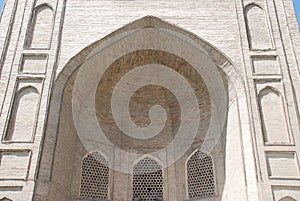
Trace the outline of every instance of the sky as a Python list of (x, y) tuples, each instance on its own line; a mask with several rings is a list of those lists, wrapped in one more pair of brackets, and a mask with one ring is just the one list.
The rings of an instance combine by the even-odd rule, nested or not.
[[(293, 0), (294, 2), (295, 7), (298, 20), (298, 25), (300, 29), (300, 0)], [(0, 0), (0, 13), (2, 13), (2, 11), (3, 5), (5, 0)]]
[(294, 0), (294, 4), (296, 11), (297, 18), (298, 20), (298, 25), (300, 29), (300, 0)]

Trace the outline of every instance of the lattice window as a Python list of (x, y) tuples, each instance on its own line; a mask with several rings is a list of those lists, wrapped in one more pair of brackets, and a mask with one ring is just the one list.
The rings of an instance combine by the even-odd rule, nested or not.
[(134, 165), (133, 170), (133, 200), (150, 201), (162, 200), (163, 196), (163, 183), (162, 166), (160, 165), (154, 160), (148, 157), (145, 157), (136, 164)]
[(190, 158), (187, 162), (187, 176), (188, 190), (188, 194), (190, 199), (196, 199), (204, 197), (210, 197), (215, 195), (215, 183), (212, 158), (209, 156), (199, 151), (196, 151)]
[(82, 166), (81, 180), (80, 195), (81, 198), (104, 199), (108, 199), (108, 195), (109, 175), (109, 167), (108, 163), (105, 159), (100, 153), (95, 152), (88, 155), (88, 156), (83, 159)]

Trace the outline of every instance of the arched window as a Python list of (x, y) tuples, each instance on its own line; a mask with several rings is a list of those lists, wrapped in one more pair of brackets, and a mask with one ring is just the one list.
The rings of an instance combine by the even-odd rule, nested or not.
[(290, 197), (291, 196), (287, 196), (283, 198), (278, 201), (295, 201), (297, 200)]
[(36, 88), (30, 86), (21, 89), (18, 91), (14, 100), (12, 111), (9, 122), (8, 131), (5, 140), (18, 141), (30, 141), (34, 133), (35, 128), (38, 104), (40, 96)]
[(26, 45), (24, 45), (28, 48), (39, 49), (49, 49), (52, 36), (53, 22), (53, 10), (50, 6), (46, 4), (42, 4), (34, 9), (33, 14), (33, 19), (30, 25), (29, 31), (27, 37)]
[(186, 165), (187, 171), (187, 179), (188, 195), (189, 199), (197, 199), (205, 197), (210, 197), (215, 195), (215, 181), (213, 167), (213, 162), (211, 157), (206, 154), (202, 153), (199, 150), (192, 154), (192, 155), (188, 160)]
[(97, 152), (93, 152), (84, 158), (82, 162), (81, 182), (80, 191), (80, 198), (101, 199), (108, 199), (109, 174), (109, 165), (107, 161), (101, 154)]
[(270, 34), (266, 17), (264, 9), (259, 6), (255, 4), (251, 4), (246, 6), (245, 11), (246, 24), (247, 26), (248, 38), (250, 49), (268, 49), (272, 48), (272, 46)]
[(152, 201), (161, 200), (163, 197), (163, 177), (162, 166), (158, 164), (159, 163), (155, 160), (149, 157), (145, 157), (133, 166), (133, 201), (139, 200), (142, 201)]
[(288, 130), (286, 118), (286, 114), (283, 100), (281, 94), (277, 91), (270, 87), (267, 87), (260, 91), (258, 99), (259, 99), (259, 106), (262, 124), (264, 137), (264, 141), (267, 143), (289, 143), (290, 139), (288, 134)]

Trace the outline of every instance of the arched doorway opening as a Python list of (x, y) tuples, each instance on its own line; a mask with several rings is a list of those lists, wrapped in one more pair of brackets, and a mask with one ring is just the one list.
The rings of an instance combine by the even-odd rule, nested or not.
[[(245, 93), (241, 79), (230, 60), (214, 47), (207, 42), (186, 31), (154, 17), (149, 16), (136, 21), (85, 48), (68, 63), (55, 81), (49, 108), (47, 125), (35, 192), (35, 200), (76, 200), (93, 199), (93, 197), (81, 197), (80, 186), (82, 175), (82, 160), (87, 154), (99, 151), (108, 157), (109, 174), (106, 200), (134, 200), (133, 184), (130, 174), (134, 161), (141, 156), (149, 154), (161, 159), (163, 171), (163, 200), (186, 200), (193, 199), (189, 194), (189, 183), (186, 171), (186, 163), (192, 153), (198, 150), (212, 156), (215, 191), (207, 196), (214, 200), (224, 200), (232, 194), (225, 184), (233, 178), (225, 178), (232, 170), (228, 168), (232, 163), (244, 164), (242, 155), (233, 151), (242, 149), (240, 111), (245, 100)], [(242, 191), (246, 191), (244, 169), (241, 164), (239, 168), (234, 170), (240, 176), (239, 181), (242, 185), (234, 184)], [(126, 102), (130, 121), (126, 121), (127, 110), (117, 106), (120, 100)], [(201, 194), (196, 199), (200, 200), (207, 198), (206, 194)], [(150, 131), (155, 131), (156, 135), (152, 135)], [(225, 160), (230, 156), (230, 161)], [(123, 126), (123, 130), (118, 128)], [(100, 138), (99, 133), (103, 134)]]

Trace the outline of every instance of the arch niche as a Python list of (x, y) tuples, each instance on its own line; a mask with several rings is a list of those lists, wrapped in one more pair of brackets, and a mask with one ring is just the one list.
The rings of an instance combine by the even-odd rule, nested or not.
[[(245, 90), (242, 79), (229, 59), (217, 49), (207, 42), (191, 33), (152, 16), (148, 16), (131, 23), (87, 47), (71, 59), (55, 80), (50, 103), (34, 196), (34, 200), (82, 200), (78, 193), (80, 184), (81, 164), (82, 159), (88, 152), (99, 151), (105, 154), (112, 169), (109, 180), (110, 182), (108, 200), (132, 200), (132, 184), (129, 176), (125, 174), (122, 168), (116, 165), (121, 163), (120, 159), (125, 157), (112, 146), (100, 140), (85, 138), (93, 144), (87, 148), (77, 133), (84, 131), (87, 137), (94, 131), (91, 122), (87, 120), (80, 125), (88, 130), (81, 130), (77, 120), (73, 120), (74, 114), (82, 109), (80, 104), (76, 105), (71, 101), (75, 98), (84, 99), (84, 93), (91, 91), (94, 86), (91, 78), (92, 74), (84, 74), (85, 67), (90, 66), (94, 73), (101, 71), (105, 74), (110, 72), (109, 68), (105, 71), (101, 66), (109, 63), (110, 67), (117, 63), (110, 75), (112, 80), (114, 75), (127, 68), (127, 64), (134, 66), (153, 64), (167, 66), (180, 73), (192, 77), (187, 80), (195, 91), (200, 91), (198, 95), (200, 114), (199, 130), (188, 149), (179, 158), (165, 159), (162, 154), (155, 156), (164, 163), (173, 159), (175, 163), (168, 164), (168, 168), (164, 168), (164, 173), (167, 179), (168, 190), (164, 195), (164, 199), (171, 200), (188, 200), (186, 187), (185, 162), (191, 153), (198, 149), (213, 156), (216, 169), (216, 195), (209, 200), (247, 200), (247, 194), (253, 196), (251, 200), (255, 200), (256, 188), (254, 156), (241, 153), (253, 153), (246, 100)], [(125, 149), (130, 152), (131, 147), (125, 145), (128, 139), (124, 140), (115, 128), (110, 126), (110, 120), (101, 120), (104, 106), (98, 102), (98, 97), (106, 97), (107, 93), (101, 93), (99, 86), (96, 90), (95, 105), (96, 114), (100, 125), (112, 132), (112, 135), (106, 137), (113, 141), (116, 147)], [(175, 125), (181, 123), (176, 114), (182, 112), (176, 109), (179, 103), (170, 101), (169, 105), (175, 105), (166, 112)], [(147, 143), (152, 143), (152, 148), (158, 149), (171, 143), (168, 137), (173, 137), (166, 134), (165, 142), (150, 139)], [(151, 154), (141, 146), (133, 151), (140, 154)], [(129, 168), (138, 157), (129, 155), (127, 163)], [(220, 93), (220, 89), (216, 81), (217, 73), (220, 77), (224, 94)], [(79, 88), (74, 87), (79, 79), (86, 79)], [(169, 93), (155, 85), (150, 91), (154, 89), (161, 90), (165, 95)], [(208, 141), (201, 133), (212, 133)], [(198, 78), (194, 69), (197, 64), (200, 69)], [(218, 113), (218, 108), (225, 106), (222, 114)], [(145, 96), (142, 89), (140, 95), (134, 98)], [(142, 123), (133, 119), (136, 124)], [(91, 60), (93, 65), (87, 65)], [(109, 157), (113, 153), (114, 159)], [(133, 54), (137, 57), (128, 57)], [(219, 100), (225, 100), (224, 104)], [(89, 107), (83, 111), (89, 111)], [(211, 119), (216, 123), (211, 123)], [(175, 126), (175, 130), (180, 128)], [(148, 115), (149, 107), (146, 112)]]

